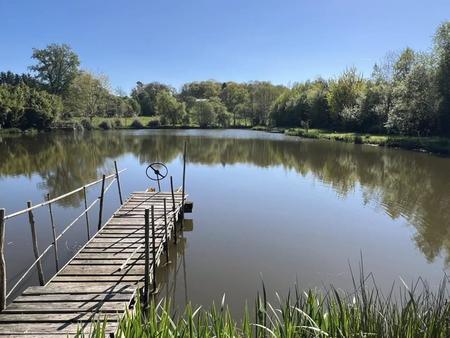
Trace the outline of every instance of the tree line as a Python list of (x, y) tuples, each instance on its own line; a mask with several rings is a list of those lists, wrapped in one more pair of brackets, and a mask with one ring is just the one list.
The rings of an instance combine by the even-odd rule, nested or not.
[(400, 52), (390, 54), (374, 66), (371, 76), (365, 79), (354, 67), (347, 69), (339, 76), (329, 79), (320, 78), (297, 83), (292, 86), (275, 85), (266, 81), (256, 81), (245, 83), (227, 82), (223, 83), (211, 80), (186, 83), (179, 90), (159, 82), (137, 83), (128, 97), (123, 91), (111, 91), (107, 77), (80, 69), (79, 57), (69, 46), (53, 44), (44, 49), (34, 49), (32, 56), (36, 63), (30, 67), (32, 74), (0, 73), (0, 125), (4, 127), (35, 128), (46, 128), (54, 121), (82, 117), (91, 120), (96, 116), (109, 117), (156, 116), (150, 126), (167, 125), (197, 125), (201, 127), (262, 126), (317, 128), (340, 131), (427, 136), (432, 135), (450, 135), (450, 22), (445, 22), (437, 28), (433, 41), (433, 47), (430, 52), (420, 52), (407, 48)]

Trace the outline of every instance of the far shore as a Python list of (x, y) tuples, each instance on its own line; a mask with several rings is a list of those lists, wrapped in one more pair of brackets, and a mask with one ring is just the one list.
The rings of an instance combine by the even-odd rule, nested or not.
[[(450, 156), (450, 138), (434, 136), (413, 136), (391, 135), (381, 135), (351, 132), (341, 132), (318, 129), (290, 128), (275, 128), (264, 126), (256, 126), (252, 127), (245, 124), (241, 124), (236, 126), (231, 126), (226, 129), (243, 129), (268, 132), (273, 133), (283, 133), (287, 135), (313, 139), (319, 139), (359, 144), (398, 148), (441, 155)], [(4, 129), (0, 129), (0, 135), (17, 134), (32, 134), (54, 130), (81, 130), (85, 129), (96, 130), (114, 130), (129, 129), (133, 130), (148, 129), (225, 129), (218, 126), (210, 126), (206, 127), (192, 124), (190, 125), (161, 125), (151, 121), (156, 121), (153, 117), (141, 116), (137, 118), (94, 118), (90, 128), (83, 128), (78, 120), (60, 121), (54, 125), (51, 129), (43, 131), (32, 129), (23, 130), (16, 128)]]

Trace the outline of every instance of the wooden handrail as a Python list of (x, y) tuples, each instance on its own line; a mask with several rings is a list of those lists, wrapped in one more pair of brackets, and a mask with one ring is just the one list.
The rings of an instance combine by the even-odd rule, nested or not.
[[(103, 181), (103, 178), (102, 178), (84, 186), (67, 193), (60, 196), (33, 206), (29, 208), (24, 209), (11, 214), (4, 217), (5, 220), (15, 217), (28, 212), (32, 210), (49, 204), (49, 203), (53, 203), (83, 190), (83, 188), (87, 188), (99, 183)], [(112, 174), (105, 177), (105, 181), (107, 179), (115, 178), (117, 174), (119, 174), (123, 172), (128, 169), (123, 169), (118, 172)]]
[[(49, 251), (52, 246), (55, 250), (55, 256), (57, 256), (57, 243), (70, 228), (86, 214), (87, 227), (89, 227), (87, 215), (89, 210), (98, 202), (102, 205), (104, 195), (117, 180), (120, 199), (122, 203), (121, 193), (121, 189), (119, 181), (119, 174), (127, 169), (117, 170), (117, 162), (114, 161), (115, 173), (107, 176), (103, 175), (101, 179), (95, 181), (55, 198), (50, 200), (47, 196), (47, 201), (31, 206), (31, 202), (28, 202), (28, 208), (5, 216), (5, 210), (0, 208), (0, 311), (4, 309), (6, 305), (6, 300), (13, 293), (35, 266), (38, 266), (40, 272), (42, 275), (42, 268), (40, 268), (40, 261)], [(51, 208), (51, 204), (81, 191), (84, 193), (84, 211), (67, 225), (57, 237), (53, 229), (53, 241), (40, 255), (37, 246), (37, 238), (34, 239), (35, 247), (35, 255), (36, 259), (14, 285), (6, 294), (6, 273), (4, 255), (4, 233), (6, 220), (25, 213), (29, 213), (30, 222), (33, 234), (34, 228), (34, 218), (31, 210), (47, 205), (49, 205), (52, 227), (54, 227), (53, 217)], [(102, 187), (101, 196), (97, 197), (88, 207), (86, 199), (86, 188), (96, 185), (102, 181)], [(105, 179), (112, 179), (108, 184), (105, 189)], [(57, 271), (58, 269), (58, 264), (56, 259)], [(101, 221), (101, 215), (99, 220)]]

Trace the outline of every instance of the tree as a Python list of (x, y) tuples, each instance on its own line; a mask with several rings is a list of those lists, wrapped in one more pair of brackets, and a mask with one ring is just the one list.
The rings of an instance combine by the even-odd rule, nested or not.
[(156, 112), (160, 115), (163, 120), (170, 122), (172, 126), (175, 126), (181, 118), (185, 113), (185, 104), (177, 101), (175, 97), (168, 92), (164, 91), (157, 95), (156, 102)]
[(62, 95), (67, 91), (71, 83), (77, 75), (80, 62), (78, 57), (67, 44), (60, 45), (56, 44), (50, 44), (44, 49), (33, 49), (32, 58), (36, 60), (37, 64), (30, 67), (32, 71), (36, 72), (36, 77), (46, 85), (50, 93)]
[(394, 66), (393, 91), (393, 103), (388, 115), (388, 119), (386, 125), (391, 132), (420, 136), (432, 134), (436, 128), (437, 118), (437, 92), (435, 84), (435, 74), (430, 56), (423, 54), (421, 55), (413, 53), (410, 49), (405, 49), (398, 59)]
[(152, 82), (144, 85), (142, 82), (137, 82), (136, 87), (132, 91), (131, 96), (140, 104), (141, 108), (141, 115), (152, 116), (157, 114), (156, 107), (158, 94), (165, 92), (170, 94), (174, 94), (175, 90), (171, 87), (167, 85), (157, 82)]
[(307, 101), (309, 108), (309, 117), (311, 121), (311, 126), (318, 128), (329, 128), (331, 123), (330, 118), (329, 108), (327, 99), (328, 89), (328, 83), (326, 80), (319, 78), (311, 83), (307, 91)]
[(0, 85), (5, 84), (9, 85), (16, 86), (22, 83), (31, 88), (42, 90), (43, 88), (42, 84), (35, 78), (29, 74), (16, 74), (10, 71), (6, 71), (8, 72), (0, 72)]
[(201, 128), (208, 127), (214, 124), (216, 118), (215, 113), (214, 107), (213, 106), (210, 102), (205, 99), (199, 99), (194, 105), (192, 109), (192, 113), (196, 118), (197, 122)]
[(209, 99), (214, 97), (218, 97), (221, 91), (222, 84), (212, 80), (207, 81), (193, 82), (187, 83), (183, 85), (181, 91), (180, 96), (183, 100), (187, 97), (193, 97), (197, 99)]
[(0, 126), (8, 128), (14, 127), (23, 129), (32, 128), (43, 129), (48, 128), (53, 121), (62, 110), (62, 105), (60, 97), (27, 86), (21, 82), (18, 86), (4, 85), (0, 85)]
[(222, 102), (219, 98), (213, 98), (209, 100), (209, 101), (211, 105), (214, 112), (215, 113), (213, 113), (219, 126), (223, 127), (224, 128), (229, 127), (231, 118), (231, 114), (228, 112), (227, 108)]
[(357, 117), (356, 112), (357, 100), (365, 88), (366, 83), (362, 76), (358, 74), (356, 68), (352, 67), (352, 68), (345, 70), (338, 79), (330, 81), (329, 90), (327, 96), (328, 104), (330, 108), (332, 124), (337, 128), (341, 129), (344, 128), (354, 128)]
[(252, 111), (252, 123), (255, 125), (261, 124), (266, 126), (268, 123), (270, 110), (273, 103), (287, 88), (282, 86), (276, 86), (268, 82), (263, 82), (255, 81), (257, 82), (252, 82), (247, 85), (249, 93), (250, 99), (250, 103)]
[(307, 100), (307, 90), (310, 84), (297, 84), (292, 89), (281, 94), (275, 101), (271, 109), (270, 118), (276, 126), (281, 126), (285, 127), (292, 126), (300, 126), (302, 121), (306, 121), (309, 120), (309, 108)]
[(437, 72), (436, 77), (438, 96), (438, 105), (439, 133), (450, 136), (450, 22), (446, 22), (438, 27), (434, 37), (434, 51), (437, 61)]
[(73, 81), (70, 86), (64, 102), (65, 109), (79, 115), (83, 115), (92, 120), (93, 117), (97, 115), (101, 115), (106, 108), (107, 101), (110, 95), (108, 91), (108, 80), (106, 76), (93, 74), (82, 70)]
[(233, 113), (233, 125), (236, 126), (236, 120), (238, 116), (238, 109), (236, 109), (239, 104), (244, 104), (249, 103), (250, 98), (249, 97), (249, 93), (247, 88), (244, 84), (240, 84), (233, 82), (223, 83), (222, 89), (220, 95), (221, 100), (225, 105), (228, 111)]

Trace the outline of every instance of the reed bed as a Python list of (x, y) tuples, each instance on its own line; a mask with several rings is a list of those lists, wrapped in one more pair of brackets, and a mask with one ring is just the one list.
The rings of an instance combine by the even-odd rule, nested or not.
[[(421, 279), (409, 287), (403, 282), (398, 286), (393, 285), (389, 293), (384, 296), (370, 275), (357, 283), (353, 279), (353, 292), (347, 292), (331, 287), (326, 290), (317, 290), (301, 291), (297, 286), (284, 299), (275, 293), (277, 301), (273, 303), (268, 301), (265, 287), (258, 293), (252, 311), (245, 309), (243, 319), (234, 319), (225, 302), (225, 295), (220, 305), (213, 304), (209, 309), (194, 308), (189, 304), (182, 313), (175, 311), (169, 300), (154, 302), (145, 310), (138, 300), (133, 311), (128, 311), (120, 321), (115, 337), (205, 337), (252, 337), (261, 338), (278, 337), (282, 338), (299, 337), (375, 337), (404, 338), (415, 337), (444, 338), (450, 337), (450, 299), (447, 285), (450, 279), (446, 275), (437, 290), (431, 290), (427, 283)], [(105, 323), (95, 322), (88, 332), (79, 332), (78, 337), (105, 337)]]

